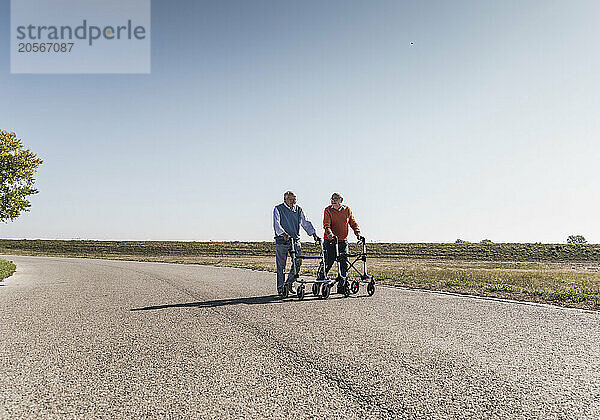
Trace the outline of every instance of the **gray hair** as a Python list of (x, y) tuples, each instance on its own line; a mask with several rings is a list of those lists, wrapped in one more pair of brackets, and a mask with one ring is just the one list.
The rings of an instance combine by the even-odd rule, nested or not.
[(290, 196), (295, 196), (294, 192), (290, 190), (289, 190), (284, 193), (284, 200), (288, 198)]
[(343, 197), (340, 193), (334, 192), (332, 195), (332, 199), (335, 196), (339, 197), (341, 202), (343, 201)]

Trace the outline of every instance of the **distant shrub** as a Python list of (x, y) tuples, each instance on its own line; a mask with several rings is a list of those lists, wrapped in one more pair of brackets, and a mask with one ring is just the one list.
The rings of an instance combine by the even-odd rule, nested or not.
[(567, 239), (567, 243), (570, 244), (582, 244), (587, 243), (587, 240), (581, 235), (570, 235)]
[(460, 239), (456, 239), (455, 243), (457, 244), (464, 243), (468, 243), (470, 242)]
[(484, 239), (479, 243), (484, 244), (493, 244), (493, 241), (488, 239)]

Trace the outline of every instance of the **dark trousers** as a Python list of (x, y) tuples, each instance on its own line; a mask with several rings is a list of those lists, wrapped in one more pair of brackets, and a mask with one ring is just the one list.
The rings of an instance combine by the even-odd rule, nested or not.
[[(325, 273), (328, 273), (336, 259), (336, 241), (325, 240)], [(347, 256), (341, 259), (339, 266), (340, 271), (339, 275), (343, 277), (347, 277), (348, 267), (348, 261)], [(339, 253), (348, 253), (348, 240), (338, 242)]]

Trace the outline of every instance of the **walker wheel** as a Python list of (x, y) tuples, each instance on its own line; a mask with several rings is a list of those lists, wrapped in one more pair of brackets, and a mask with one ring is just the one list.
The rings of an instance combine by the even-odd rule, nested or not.
[(299, 285), (297, 289), (297, 296), (299, 300), (303, 300), (303, 299), (305, 296), (305, 289), (304, 285)]
[(351, 289), (352, 294), (356, 294), (359, 290), (360, 285), (359, 281), (356, 280), (352, 282), (350, 291)]
[(370, 280), (372, 281), (367, 285), (367, 292), (369, 296), (372, 296), (374, 294), (375, 290), (375, 285), (374, 280)]
[(319, 296), (320, 291), (320, 287), (319, 283), (313, 283), (312, 288), (312, 292), (315, 297), (318, 296)]
[(324, 284), (321, 288), (321, 296), (323, 299), (327, 299), (329, 297), (330, 293), (330, 289), (331, 289), (330, 285), (326, 284)]

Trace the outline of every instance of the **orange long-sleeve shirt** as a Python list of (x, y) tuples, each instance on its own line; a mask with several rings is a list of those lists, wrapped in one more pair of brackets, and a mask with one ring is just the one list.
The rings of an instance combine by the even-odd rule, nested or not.
[(330, 206), (326, 207), (324, 211), (323, 225), (325, 232), (324, 237), (329, 240), (333, 239), (332, 234), (338, 237), (339, 242), (340, 241), (346, 240), (348, 235), (348, 226), (352, 227), (354, 232), (358, 237), (360, 234), (359, 226), (353, 216), (350, 208), (344, 205), (337, 210)]

